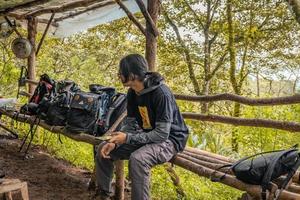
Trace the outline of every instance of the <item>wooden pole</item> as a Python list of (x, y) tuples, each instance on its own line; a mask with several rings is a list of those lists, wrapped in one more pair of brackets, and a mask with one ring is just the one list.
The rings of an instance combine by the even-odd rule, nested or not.
[(119, 160), (115, 162), (116, 170), (116, 182), (115, 199), (118, 200), (124, 200), (124, 187), (125, 189), (124, 182), (125, 177), (124, 172), (124, 162), (123, 160)]
[[(34, 17), (30, 17), (32, 16), (28, 17), (28, 23), (27, 27), (28, 35), (28, 39), (30, 42), (32, 46), (32, 51), (29, 57), (28, 58), (28, 75), (30, 80), (36, 80), (36, 73), (35, 69), (36, 65), (36, 58), (35, 51), (36, 53), (36, 48), (35, 41), (36, 43), (37, 25), (37, 19)], [(29, 84), (29, 93), (32, 94), (33, 94), (35, 89), (35, 85)]]
[[(148, 62), (150, 71), (155, 71), (156, 60), (157, 50), (157, 38), (153, 33), (153, 25), (152, 27), (150, 22), (149, 24), (149, 20), (146, 20), (146, 48), (145, 55), (146, 59)], [(155, 26), (157, 23), (159, 13), (160, 1), (161, 0), (150, 0), (152, 1), (148, 1), (148, 12), (150, 15)]]

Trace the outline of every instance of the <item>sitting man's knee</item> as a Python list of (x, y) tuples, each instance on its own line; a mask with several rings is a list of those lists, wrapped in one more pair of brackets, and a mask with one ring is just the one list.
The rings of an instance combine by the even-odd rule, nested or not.
[(130, 165), (140, 165), (144, 166), (146, 165), (145, 160), (143, 157), (146, 155), (143, 155), (143, 153), (139, 151), (136, 151), (134, 152), (130, 155), (129, 161)]
[(101, 150), (105, 144), (107, 142), (103, 142), (101, 143), (100, 143), (96, 149), (96, 157), (99, 158), (101, 157), (101, 153), (100, 155)]

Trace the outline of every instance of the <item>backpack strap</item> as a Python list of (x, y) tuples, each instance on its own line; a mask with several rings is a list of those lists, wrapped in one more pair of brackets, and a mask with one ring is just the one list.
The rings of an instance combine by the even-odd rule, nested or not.
[(271, 180), (272, 176), (275, 166), (281, 157), (286, 154), (293, 151), (298, 151), (294, 148), (292, 149), (286, 150), (281, 152), (275, 157), (274, 158), (270, 163), (266, 171), (262, 180), (262, 185), (261, 183), (262, 191), (262, 199), (265, 200), (266, 200), (266, 192), (269, 184)]
[(281, 193), (286, 187), (288, 184), (290, 180), (293, 176), (299, 167), (300, 165), (300, 156), (298, 153), (298, 158), (296, 163), (295, 164), (291, 169), (287, 175), (286, 179), (285, 179), (279, 187), (275, 194), (275, 196), (274, 200), (278, 200), (279, 197)]
[[(223, 179), (224, 179), (227, 174), (229, 171), (230, 170), (233, 168), (233, 164), (227, 164), (225, 165), (224, 165), (216, 169), (215, 170), (210, 176), (210, 180), (213, 182), (219, 182)], [(224, 174), (223, 176), (222, 174), (222, 176), (218, 178), (219, 177), (215, 177), (216, 172), (220, 170), (221, 169), (223, 168), (228, 168)]]
[(109, 107), (109, 109), (106, 116), (105, 129), (107, 129), (109, 127), (112, 114), (114, 113), (115, 109), (119, 107), (126, 99), (126, 95), (122, 94), (118, 93), (120, 94), (117, 94), (115, 98), (116, 98)]

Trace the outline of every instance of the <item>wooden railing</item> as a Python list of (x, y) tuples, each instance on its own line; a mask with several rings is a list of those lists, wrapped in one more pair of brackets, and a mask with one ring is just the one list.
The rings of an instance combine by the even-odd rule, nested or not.
[[(216, 171), (217, 168), (225, 164), (233, 163), (234, 160), (222, 156), (197, 149), (187, 147), (183, 152), (178, 154), (171, 162), (183, 168), (205, 177), (210, 178), (218, 178), (224, 175), (224, 171), (220, 170)], [(235, 125), (236, 126), (247, 126), (271, 128), (293, 132), (300, 132), (300, 123), (265, 119), (256, 119), (239, 118), (226, 116), (207, 114), (202, 114), (183, 112), (182, 114), (184, 118), (203, 121), (217, 122)], [(251, 106), (273, 106), (295, 104), (300, 103), (300, 94), (290, 96), (273, 98), (250, 98), (232, 94), (224, 93), (224, 94), (201, 96), (194, 96), (174, 94), (174, 95), (177, 100), (200, 102), (231, 101)], [(74, 140), (88, 143), (94, 145), (99, 144), (100, 140), (90, 135), (84, 134), (73, 134), (65, 131), (64, 127), (50, 126), (44, 122), (42, 120), (39, 125), (44, 128), (54, 133), (62, 134)], [(261, 191), (261, 187), (244, 183), (236, 179), (232, 174), (228, 174), (220, 182), (224, 184), (246, 192), (254, 197), (260, 197)], [(287, 189), (282, 192), (279, 199), (300, 199), (299, 173), (297, 173), (289, 185)], [(124, 163), (119, 161), (117, 165), (119, 170), (117, 176), (116, 193), (119, 194), (119, 198), (122, 199), (123, 195), (124, 182), (123, 169)], [(32, 117), (24, 115), (18, 115), (17, 121), (28, 123), (34, 123), (34, 119)], [(0, 113), (12, 118), (15, 117), (15, 114), (0, 109)], [(37, 84), (38, 82), (30, 80), (26, 80), (27, 83), (32, 84)]]

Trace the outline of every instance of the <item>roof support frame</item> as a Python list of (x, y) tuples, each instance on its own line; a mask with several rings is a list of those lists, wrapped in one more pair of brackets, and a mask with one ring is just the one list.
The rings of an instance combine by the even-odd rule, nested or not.
[(61, 12), (65, 12), (66, 11), (71, 10), (78, 7), (86, 7), (91, 5), (97, 2), (99, 2), (99, 0), (80, 0), (82, 1), (77, 1), (69, 3), (64, 4), (60, 6), (51, 7), (47, 8), (43, 8), (38, 10), (27, 13), (24, 16), (23, 14), (23, 18), (27, 18), (29, 16), (36, 16), (53, 12), (57, 13)]
[(57, 18), (53, 21), (57, 22), (62, 21), (66, 19), (74, 17), (79, 15), (93, 10), (96, 9), (103, 7), (108, 5), (115, 4), (115, 1), (113, 0), (106, 2), (101, 2), (97, 4), (94, 4), (81, 11), (76, 12), (74, 13), (70, 13), (69, 15)]
[(9, 8), (5, 9), (1, 11), (0, 12), (0, 16), (6, 15), (7, 13), (12, 12), (17, 9), (23, 8), (27, 8), (32, 6), (35, 5), (39, 5), (44, 3), (50, 0), (32, 0), (28, 2), (25, 2), (25, 3)]
[(49, 21), (48, 22), (43, 34), (41, 39), (39, 43), (36, 51), (35, 54), (37, 56), (42, 44), (43, 44), (43, 42), (47, 33), (49, 29), (50, 25), (51, 24), (55, 14), (54, 11), (51, 16)]
[(121, 0), (115, 0), (115, 1), (120, 7), (127, 15), (130, 20), (137, 26), (142, 33), (146, 36), (146, 30), (145, 28), (138, 20), (129, 10), (122, 2)]
[(154, 36), (157, 37), (159, 34), (159, 32), (154, 21), (152, 19), (148, 11), (147, 10), (145, 5), (142, 0), (135, 0), (141, 11), (144, 17), (148, 24), (149, 22), (151, 30)]

